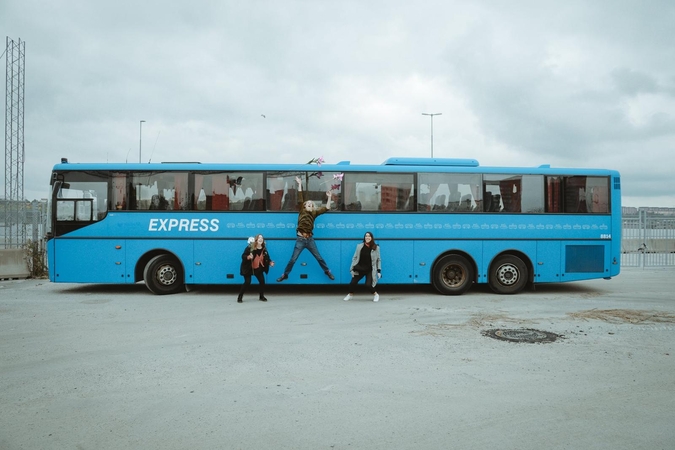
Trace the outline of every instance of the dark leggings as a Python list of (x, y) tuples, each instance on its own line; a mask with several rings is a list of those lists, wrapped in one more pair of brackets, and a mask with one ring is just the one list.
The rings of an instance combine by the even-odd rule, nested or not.
[[(255, 275), (259, 283), (259, 295), (262, 296), (264, 295), (265, 279), (262, 271), (259, 272), (254, 272), (254, 276)], [(244, 279), (244, 283), (241, 287), (239, 294), (239, 296), (243, 296), (244, 293), (251, 283), (252, 277), (251, 273), (247, 275), (243, 275)]]
[(373, 279), (372, 278), (372, 273), (373, 272), (369, 271), (364, 273), (358, 271), (356, 276), (352, 276), (350, 283), (350, 292), (353, 293), (355, 288), (360, 280), (365, 276), (366, 280), (365, 281), (365, 285), (373, 295), (376, 291), (372, 284)]

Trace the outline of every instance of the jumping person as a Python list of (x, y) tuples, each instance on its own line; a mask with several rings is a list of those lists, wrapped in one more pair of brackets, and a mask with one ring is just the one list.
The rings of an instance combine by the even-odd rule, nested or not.
[(298, 187), (298, 202), (300, 210), (298, 217), (298, 224), (296, 230), (297, 237), (294, 249), (290, 260), (283, 273), (276, 281), (281, 282), (287, 279), (296, 261), (300, 254), (305, 248), (309, 250), (316, 259), (326, 275), (332, 280), (335, 279), (324, 259), (321, 256), (315, 243), (313, 236), (314, 221), (316, 217), (328, 211), (331, 206), (332, 196), (331, 191), (327, 191), (327, 201), (326, 206), (316, 209), (313, 200), (303, 201), (302, 188), (302, 183), (300, 178), (296, 176), (296, 180)]
[(366, 232), (363, 239), (363, 242), (358, 244), (355, 251), (350, 268), (350, 272), (352, 276), (350, 283), (350, 291), (344, 299), (346, 301), (351, 300), (356, 286), (361, 279), (365, 276), (365, 283), (367, 287), (373, 295), (373, 302), (379, 302), (379, 295), (375, 289), (378, 279), (381, 278), (381, 261), (379, 247), (376, 243), (371, 232)]
[(253, 240), (245, 249), (242, 255), (242, 261), (240, 269), (240, 273), (244, 278), (244, 283), (241, 287), (237, 300), (238, 304), (243, 302), (243, 295), (248, 287), (251, 283), (252, 275), (255, 275), (259, 283), (259, 300), (264, 302), (268, 301), (264, 295), (265, 282), (264, 273), (268, 273), (270, 267), (274, 267), (274, 261), (271, 260), (267, 250), (264, 238), (262, 234), (257, 234)]

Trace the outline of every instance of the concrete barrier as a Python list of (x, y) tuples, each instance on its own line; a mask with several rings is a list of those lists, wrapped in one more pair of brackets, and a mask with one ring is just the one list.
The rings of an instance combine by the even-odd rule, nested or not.
[(0, 249), (0, 279), (17, 278), (28, 278), (30, 274), (25, 257), (25, 249)]

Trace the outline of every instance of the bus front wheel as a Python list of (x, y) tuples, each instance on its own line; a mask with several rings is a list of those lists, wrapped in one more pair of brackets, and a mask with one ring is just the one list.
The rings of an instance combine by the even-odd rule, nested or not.
[(518, 257), (511, 255), (505, 255), (497, 258), (491, 266), (489, 281), (489, 286), (495, 293), (502, 294), (515, 294), (521, 291), (526, 285), (528, 277), (528, 270), (526, 264)]
[(171, 294), (179, 292), (183, 289), (183, 274), (181, 266), (176, 259), (171, 256), (165, 254), (156, 256), (149, 261), (145, 267), (144, 272), (144, 280), (148, 289), (153, 293), (158, 295)]
[(459, 255), (448, 255), (443, 257), (435, 264), (433, 274), (433, 285), (438, 292), (444, 295), (460, 295), (468, 291), (472, 285), (474, 277), (473, 272), (473, 268), (467, 259)]

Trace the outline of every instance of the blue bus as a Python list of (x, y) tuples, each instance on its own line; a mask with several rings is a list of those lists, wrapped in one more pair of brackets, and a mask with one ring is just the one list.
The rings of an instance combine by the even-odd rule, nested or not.
[(271, 257), (277, 263), (269, 272), (270, 281), (281, 275), (295, 245), (298, 210), (297, 176), (303, 180), (303, 195), (323, 207), (331, 190), (332, 210), (316, 218), (314, 233), (319, 250), (337, 278), (329, 281), (310, 252), (303, 252), (285, 284), (348, 284), (350, 262), (355, 246), (370, 230), (381, 248), (383, 284), (427, 284), (443, 295), (463, 295), (474, 283), (486, 284), (498, 294), (516, 294), (528, 285), (615, 277), (620, 271), (621, 217), (620, 173), (612, 170), (540, 167), (482, 167), (475, 159), (409, 158), (393, 157), (378, 165), (358, 165), (345, 161), (334, 164), (220, 164), (188, 162), (139, 164), (113, 163), (69, 163), (66, 158), (54, 166), (51, 177), (50, 218), (47, 236), (49, 279), (56, 283), (144, 283), (155, 295), (182, 292), (187, 285), (240, 284), (241, 255), (249, 237), (261, 232), (266, 238)]

